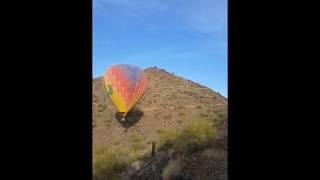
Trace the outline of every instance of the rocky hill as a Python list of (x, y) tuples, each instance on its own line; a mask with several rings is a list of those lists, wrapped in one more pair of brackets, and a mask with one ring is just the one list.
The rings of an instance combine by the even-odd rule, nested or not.
[[(93, 80), (93, 152), (94, 164), (98, 158), (97, 153), (101, 153), (101, 149), (112, 149), (117, 148), (129, 152), (134, 152), (134, 156), (140, 157), (127, 166), (124, 166), (119, 172), (120, 176), (114, 176), (115, 179), (171, 179), (176, 176), (182, 179), (227, 179), (227, 99), (216, 92), (206, 87), (155, 67), (144, 69), (148, 80), (148, 87), (144, 96), (129, 114), (127, 120), (123, 123), (119, 118), (115, 108), (103, 90), (102, 83), (102, 78), (97, 78)], [(210, 145), (191, 153), (182, 152), (178, 153), (170, 152), (168, 148), (165, 150), (159, 146), (164, 146), (160, 139), (161, 133), (171, 130), (178, 132), (182, 131), (192, 123), (200, 119), (205, 119), (213, 122), (214, 127), (217, 132), (214, 139)], [(151, 152), (151, 141), (156, 142), (156, 157), (153, 163), (153, 171), (152, 176), (144, 172), (140, 172), (139, 176), (132, 176), (144, 167), (148, 168), (147, 161)], [(93, 167), (99, 169), (107, 168), (100, 164)], [(101, 175), (97, 175), (94, 179), (103, 179)], [(98, 173), (104, 172), (101, 169)]]

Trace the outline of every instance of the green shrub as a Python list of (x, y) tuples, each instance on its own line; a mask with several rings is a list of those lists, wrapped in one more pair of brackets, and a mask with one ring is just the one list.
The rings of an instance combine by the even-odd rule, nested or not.
[(119, 175), (121, 171), (122, 171), (127, 167), (129, 163), (128, 159), (126, 159), (127, 155), (124, 151), (121, 151), (121, 149), (109, 148), (111, 149), (102, 148), (98, 148), (95, 154), (95, 156), (93, 162), (93, 179), (96, 180), (100, 180), (109, 179), (113, 180), (120, 179)]
[(133, 162), (140, 158), (139, 157), (136, 152), (131, 150), (125, 149), (118, 147), (113, 146), (110, 148), (100, 147), (99, 146), (95, 152), (93, 160), (93, 180), (107, 180), (105, 179), (116, 180), (121, 179), (120, 174), (122, 172)]
[(214, 125), (212, 121), (204, 119), (197, 119), (193, 121), (190, 124), (180, 131), (173, 129), (159, 132), (159, 139), (161, 148), (164, 149), (172, 148), (180, 152), (187, 152), (192, 153), (196, 151), (204, 149), (210, 146), (212, 142), (213, 141), (214, 141), (217, 135), (216, 127)]
[(201, 150), (209, 146), (212, 141), (216, 138), (217, 132), (215, 127), (214, 126), (213, 122), (207, 120), (199, 119), (201, 120), (196, 120), (192, 122), (180, 133), (179, 138), (176, 144), (176, 149), (183, 151), (193, 152), (196, 151)]
[(163, 148), (171, 148), (175, 143), (177, 139), (179, 134), (178, 133), (177, 131), (172, 129), (173, 130), (163, 130), (159, 131), (159, 138), (160, 146)]

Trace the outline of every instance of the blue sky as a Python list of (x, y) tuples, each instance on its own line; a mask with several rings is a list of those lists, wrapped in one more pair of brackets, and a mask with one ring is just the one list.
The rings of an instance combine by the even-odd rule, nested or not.
[(113, 64), (133, 64), (143, 68), (154, 66), (165, 69), (169, 72), (173, 72), (177, 75), (204, 85), (218, 92), (227, 97), (227, 0), (93, 0), (93, 78), (101, 76), (106, 69)]

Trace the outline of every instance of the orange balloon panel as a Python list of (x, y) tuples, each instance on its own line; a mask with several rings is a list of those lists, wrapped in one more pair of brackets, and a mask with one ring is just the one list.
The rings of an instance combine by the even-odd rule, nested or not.
[(107, 94), (119, 112), (123, 112), (126, 114), (139, 100), (143, 95), (146, 89), (147, 85), (147, 79), (143, 70), (134, 65), (120, 64), (111, 66), (105, 73), (104, 76), (104, 87)]

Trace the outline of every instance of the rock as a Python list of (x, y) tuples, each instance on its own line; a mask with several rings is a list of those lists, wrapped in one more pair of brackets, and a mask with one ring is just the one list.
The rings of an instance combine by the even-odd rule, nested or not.
[(138, 160), (138, 161), (133, 162), (131, 165), (132, 168), (136, 170), (137, 170), (141, 169), (142, 165), (142, 162)]

